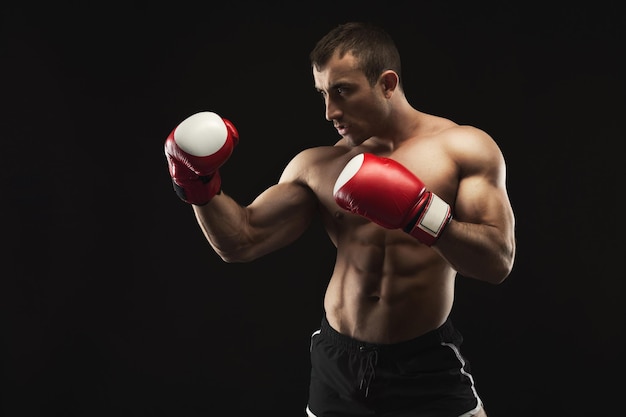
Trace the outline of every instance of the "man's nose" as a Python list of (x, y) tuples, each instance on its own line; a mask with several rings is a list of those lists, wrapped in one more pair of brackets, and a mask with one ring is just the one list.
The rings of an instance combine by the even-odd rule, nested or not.
[(335, 103), (331, 100), (327, 100), (325, 104), (325, 116), (326, 120), (330, 121), (339, 119), (341, 114), (341, 111)]

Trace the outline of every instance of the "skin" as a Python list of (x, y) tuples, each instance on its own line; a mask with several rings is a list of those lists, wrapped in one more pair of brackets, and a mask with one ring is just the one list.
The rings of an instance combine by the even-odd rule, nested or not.
[[(227, 262), (248, 262), (293, 242), (306, 230), (314, 216), (320, 215), (328, 235), (337, 249), (336, 263), (324, 297), (324, 308), (330, 325), (341, 333), (360, 340), (377, 343), (394, 343), (414, 338), (442, 325), (450, 313), (454, 298), (454, 283), (457, 274), (498, 285), (511, 273), (515, 255), (514, 215), (506, 190), (506, 168), (504, 158), (494, 140), (482, 130), (421, 112), (410, 105), (399, 83), (398, 75), (391, 70), (383, 72), (375, 84), (371, 85), (358, 67), (356, 58), (349, 53), (340, 58), (337, 54), (322, 68), (312, 70), (316, 87), (325, 102), (325, 117), (334, 124), (342, 138), (333, 146), (321, 146), (303, 150), (288, 163), (277, 183), (264, 191), (248, 206), (241, 206), (223, 191), (204, 206), (192, 206), (199, 224), (214, 250)], [(362, 151), (394, 159), (404, 165), (425, 183), (428, 188), (452, 206), (453, 218), (435, 245), (428, 247), (399, 229), (386, 229), (360, 216), (348, 213), (337, 205), (332, 194), (334, 183), (346, 163)]]

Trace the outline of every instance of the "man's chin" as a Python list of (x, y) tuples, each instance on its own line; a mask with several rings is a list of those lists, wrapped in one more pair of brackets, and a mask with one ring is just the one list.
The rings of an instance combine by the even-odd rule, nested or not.
[(351, 135), (350, 135), (343, 136), (344, 141), (350, 146), (353, 147), (355, 147), (360, 145), (365, 141), (359, 138), (356, 138)]

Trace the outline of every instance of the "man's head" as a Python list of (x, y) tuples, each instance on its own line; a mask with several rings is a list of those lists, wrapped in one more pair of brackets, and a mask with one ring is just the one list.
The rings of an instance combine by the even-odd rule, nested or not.
[(401, 62), (398, 50), (392, 38), (382, 29), (371, 24), (360, 22), (348, 22), (334, 28), (319, 40), (310, 54), (310, 60), (315, 69), (319, 70), (326, 65), (336, 51), (341, 58), (347, 53), (352, 53), (357, 60), (359, 69), (364, 73), (371, 86), (375, 84), (382, 73), (387, 70), (393, 70), (398, 76), (401, 89)]
[(396, 108), (401, 108), (406, 101), (399, 84), (400, 59), (397, 49), (389, 35), (379, 28), (363, 23), (347, 23), (332, 30), (318, 42), (311, 54), (312, 69), (316, 90), (322, 95), (325, 105), (325, 118), (333, 123), (339, 134), (352, 146), (360, 145), (369, 138), (377, 136), (381, 137), (387, 134), (392, 116)]

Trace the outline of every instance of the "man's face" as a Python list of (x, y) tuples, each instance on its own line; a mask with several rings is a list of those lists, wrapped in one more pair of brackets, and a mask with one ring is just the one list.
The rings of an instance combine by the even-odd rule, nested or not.
[(332, 122), (339, 134), (347, 140), (350, 145), (357, 146), (376, 134), (381, 125), (381, 119), (385, 113), (385, 97), (378, 81), (374, 86), (370, 85), (364, 73), (358, 68), (357, 60), (350, 52), (340, 58), (336, 52), (326, 65), (318, 71), (313, 65), (313, 75), (315, 83), (315, 87), (322, 96), (325, 103), (325, 118)]

